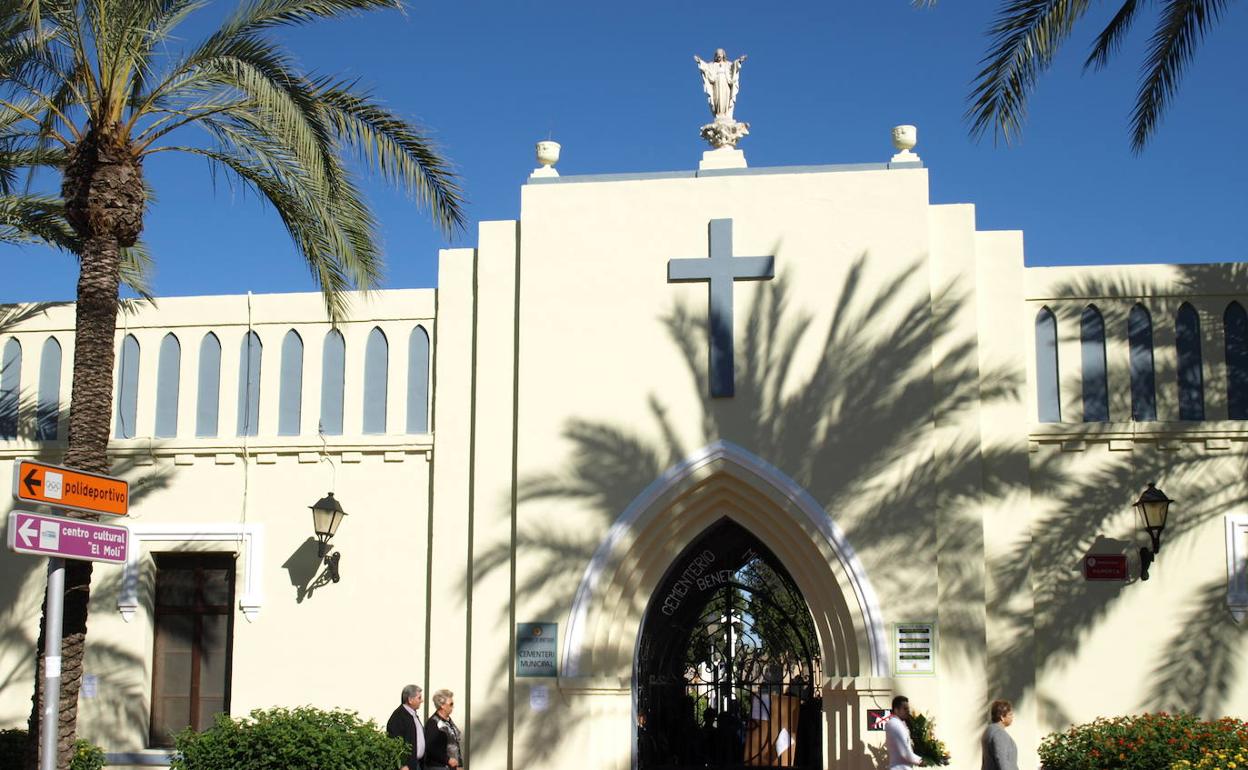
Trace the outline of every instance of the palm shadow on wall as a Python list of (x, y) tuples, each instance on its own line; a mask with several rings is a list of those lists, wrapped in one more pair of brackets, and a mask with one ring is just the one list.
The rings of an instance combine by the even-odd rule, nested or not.
[[(1016, 491), (1020, 481), (984, 477), (983, 464), (1017, 458), (1021, 447), (981, 447), (974, 438), (958, 439), (931, 452), (931, 426), (945, 424), (976, 404), (1018, 399), (1022, 383), (1008, 370), (981, 371), (974, 338), (955, 339), (956, 317), (965, 310), (969, 298), (949, 287), (932, 293), (922, 259), (873, 292), (863, 289), (866, 254), (854, 261), (838, 294), (828, 299), (834, 312), (824, 328), (817, 328), (811, 316), (790, 307), (790, 277), (782, 275), (757, 290), (738, 347), (735, 396), (730, 403), (707, 394), (706, 315), (678, 305), (662, 320), (685, 365), (701, 406), (700, 435), (693, 446), (682, 440), (659, 395), (647, 399), (657, 441), (616, 423), (571, 419), (563, 432), (571, 450), (564, 468), (519, 480), (519, 502), (576, 501), (599, 514), (601, 526), (583, 534), (553, 522), (519, 534), (515, 549), (547, 568), (516, 585), (517, 595), (545, 597), (534, 616), (563, 617), (600, 536), (652, 480), (702, 446), (721, 438), (743, 446), (782, 469), (829, 511), (851, 497), (872, 500), (870, 510), (840, 524), (849, 542), (870, 545), (877, 563), (943, 548), (941, 568), (955, 596), (942, 611), (942, 634), (951, 649), (975, 649), (983, 646), (982, 579), (976, 570), (956, 566), (973, 558), (982, 562), (983, 540), (979, 522), (967, 513), (984, 488), (994, 496)], [(529, 725), (526, 745), (515, 747), (515, 765), (546, 762), (559, 755), (562, 726), (549, 720)], [(507, 736), (507, 710), (500, 706), (471, 713), (472, 746), (481, 747)], [(510, 566), (511, 550), (502, 544), (475, 561), (475, 579)], [(910, 469), (903, 484), (884, 483), (880, 479), (903, 463)], [(798, 356), (816, 344), (816, 365), (798, 370)], [(637, 612), (643, 612), (648, 596), (629, 596)], [(497, 681), (507, 677), (505, 664), (493, 673)], [(905, 319), (890, 326), (877, 319)], [(925, 517), (925, 526), (916, 526), (915, 515)]]
[[(43, 617), (44, 593), (42, 580), (38, 591), (29, 591), (34, 573), (45, 570), (46, 560), (41, 557), (4, 552), (0, 556), (5, 562), (4, 575), (14, 577), (0, 582), (0, 645), (8, 649), (25, 649), (29, 651), (16, 665), (0, 672), (0, 688), (25, 688), (34, 693), (36, 659), (44, 647), (40, 623), (31, 628), (30, 617)], [(113, 706), (95, 722), (103, 735), (119, 734), (147, 721), (147, 694), (139, 685), (127, 680), (128, 672), (144, 671), (148, 663), (145, 656), (132, 654), (124, 645), (114, 644), (108, 638), (88, 635), (88, 673), (100, 674), (100, 698), (107, 698)], [(146, 464), (136, 457), (122, 457), (113, 459), (112, 474), (131, 478), (129, 498), (132, 504), (169, 487), (174, 473), (172, 468)], [(116, 602), (120, 592), (121, 570), (117, 569), (92, 580), (91, 601), (92, 612), (117, 612)], [(34, 452), (39, 459), (56, 463), (64, 451), (64, 442), (45, 442)], [(19, 412), (23, 418), (35, 408), (30, 399), (22, 398)], [(140, 595), (148, 603), (152, 594), (150, 587), (141, 585)]]
[[(947, 287), (907, 303), (905, 290), (927, 277), (919, 262), (870, 295), (861, 289), (865, 256), (855, 262), (837, 296), (829, 299), (834, 314), (826, 327), (816, 330), (810, 316), (790, 308), (786, 276), (763, 285), (749, 311), (745, 335), (738, 342), (735, 404), (709, 398), (706, 392), (706, 315), (678, 306), (663, 320), (700, 397), (702, 431), (697, 447), (682, 442), (659, 396), (648, 397), (657, 442), (619, 424), (573, 419), (564, 428), (570, 456), (562, 469), (520, 480), (518, 501), (575, 500), (600, 514), (601, 527), (583, 535), (553, 523), (520, 534), (514, 547), (548, 569), (516, 585), (517, 595), (546, 597), (536, 615), (562, 618), (603, 532), (654, 479), (707, 443), (722, 438), (747, 447), (783, 470), (835, 516), (840, 501), (857, 497), (875, 499), (869, 513), (840, 523), (848, 541), (880, 563), (938, 549), (943, 592), (940, 610), (942, 641), (948, 651), (984, 649), (983, 608), (1010, 629), (1012, 642), (989, 651), (988, 695), (1019, 701), (1030, 697), (1047, 711), (1050, 728), (1068, 723), (1052, 694), (1036, 690), (1035, 673), (1072, 660), (1083, 636), (1097, 627), (1121, 598), (1148, 585), (1084, 582), (1079, 565), (1095, 542), (1140, 542), (1130, 505), (1148, 480), (1183, 489), (1184, 506), (1166, 532), (1167, 549), (1176, 550), (1211, 519), (1248, 499), (1245, 468), (1230, 478), (1206, 476), (1204, 455), (1144, 448), (1113, 454), (1091, 474), (1068, 452), (1027, 454), (1025, 437), (1010, 445), (980, 444), (975, 436), (950, 440), (932, 456), (920, 453), (927, 427), (951, 424), (978, 404), (1017, 403), (1024, 391), (1021, 371), (981, 368), (975, 335), (961, 336), (957, 319), (969, 297)], [(1240, 671), (1240, 629), (1225, 610), (1225, 581), (1198, 587), (1170, 644), (1158, 649), (1149, 696), (1140, 708), (1185, 710), (1214, 715)], [(1032, 508), (1029, 535), (984, 568), (995, 580), (991, 590), (983, 583), (984, 525), (979, 506), (986, 501), (1028, 500), (1033, 492), (1056, 503), (1050, 512)], [(515, 764), (541, 763), (559, 755), (562, 727), (555, 722), (529, 725), (527, 745), (516, 746)], [(1183, 284), (1194, 293), (1209, 293), (1214, 286), (1248, 285), (1248, 273), (1192, 265)], [(472, 713), (472, 745), (480, 747), (506, 737), (508, 714), (502, 707)], [(1146, 286), (1068, 286), (1070, 296), (1123, 296), (1157, 293)], [(795, 353), (813, 334), (821, 334), (818, 365), (797, 382)], [(503, 544), (475, 561), (476, 579), (510, 566), (511, 551)], [(883, 473), (904, 460), (912, 462), (902, 482), (881, 490)], [(883, 317), (912, 319), (887, 329), (876, 320)], [(633, 596), (634, 609), (642, 612), (648, 597)], [(494, 672), (494, 681), (506, 680), (505, 664)], [(1009, 509), (990, 516), (1015, 516)]]
[[(36, 573), (44, 570), (46, 562), (43, 558), (0, 551), (6, 578), (0, 583), (0, 645), (8, 649), (25, 649), (30, 652), (11, 667), (0, 671), (0, 689), (25, 688), (33, 694), (35, 682), (35, 659), (42, 649), (42, 639), (31, 633), (29, 619), (43, 612), (43, 590), (33, 593), (27, 590)], [(103, 734), (116, 734), (146, 721), (147, 695), (138, 684), (124, 682), (125, 672), (142, 671), (147, 664), (145, 659), (104, 638), (88, 637), (90, 672), (101, 675), (100, 698), (107, 697), (114, 706), (99, 722)], [(29, 446), (29, 457), (58, 464), (66, 448), (65, 439), (41, 440), (38, 434), (39, 407), (33, 388), (26, 382), (12, 398), (0, 399), (0, 425), (15, 426), (16, 441)], [(173, 470), (137, 456), (121, 456), (113, 459), (112, 474), (130, 478), (130, 499), (133, 504), (171, 485)], [(0, 308), (0, 339), (53, 308), (70, 303), (45, 302), (11, 306)], [(92, 582), (92, 604), (95, 610), (116, 611), (116, 600), (120, 590), (121, 572), (116, 571)], [(68, 403), (62, 403), (51, 419), (59, 423), (62, 436), (67, 425)], [(25, 346), (22, 357), (42, 354), (40, 349)], [(150, 589), (139, 594), (150, 601)], [(63, 359), (61, 368), (64, 374), (68, 362)]]
[[(1041, 464), (1053, 472), (1037, 476), (1033, 460), (1033, 488), (1063, 506), (1044, 514), (1034, 513), (1031, 549), (1024, 544), (990, 568), (1002, 578), (1007, 594), (1027, 590), (1028, 580), (1037, 585), (1035, 617), (1006, 613), (1002, 615), (1021, 635), (1034, 627), (1037, 668), (1051, 668), (1073, 659), (1085, 634), (1097, 627), (1129, 590), (1150, 590), (1148, 585), (1089, 583), (1071, 564), (1071, 554), (1082, 552), (1102, 529), (1142, 545), (1130, 504), (1148, 482), (1156, 482), (1178, 498), (1163, 539), (1165, 547), (1152, 569), (1154, 575), (1167, 569), (1166, 555), (1189, 547), (1196, 534), (1231, 510), (1243, 510), (1248, 500), (1248, 460), (1241, 454), (1223, 459), (1221, 468), (1211, 470), (1211, 454), (1197, 449), (1204, 436), (1166, 448), (1146, 434), (1137, 436), (1134, 449), (1090, 472), (1076, 469), (1078, 455), (1057, 452)], [(1226, 578), (1220, 576), (1192, 586), (1184, 606), (1173, 612), (1163, 610), (1147, 620), (1170, 624), (1175, 630), (1154, 655), (1151, 670), (1140, 674), (1151, 683), (1138, 709), (1190, 712), (1212, 718), (1223, 715), (1232, 687), (1244, 668), (1244, 632), (1228, 611)], [(1114, 297), (1113, 306), (1099, 306), (1105, 316), (1107, 338), (1126, 339), (1126, 304), (1158, 297), (1223, 297), (1222, 306), (1242, 297), (1227, 296), (1228, 287), (1248, 287), (1248, 263), (1178, 265), (1174, 283), (1163, 286), (1124, 271), (1116, 275), (1074, 279), (1054, 288), (1055, 299), (1087, 303), (1089, 297)], [(995, 672), (1009, 698), (1028, 691), (1015, 672), (998, 663)], [(1203, 381), (1205, 402), (1227, 402), (1228, 381), (1211, 376)], [(1131, 415), (1129, 388), (1111, 391), (1111, 415)], [(1208, 325), (1201, 325), (1201, 341), (1206, 361), (1213, 346), (1222, 346), (1225, 340)], [(1174, 373), (1157, 370), (1156, 390), (1178, 388)], [(1051, 704), (1047, 726), (1060, 730), (1071, 720)], [(1175, 319), (1152, 312), (1154, 345), (1158, 328), (1174, 325)], [(1034, 576), (1018, 564), (1029, 556), (1036, 569)], [(1038, 692), (1041, 703), (1053, 704), (1057, 698)], [(1016, 645), (1003, 660), (1019, 652)]]

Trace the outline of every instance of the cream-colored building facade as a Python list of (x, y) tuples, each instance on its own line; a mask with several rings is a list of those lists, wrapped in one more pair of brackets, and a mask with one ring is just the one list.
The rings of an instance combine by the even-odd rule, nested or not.
[[(817, 643), (819, 730), (796, 733), (825, 769), (873, 767), (883, 740), (866, 715), (901, 692), (934, 718), (958, 768), (975, 768), (989, 701), (1012, 698), (1023, 767), (1034, 767), (1044, 733), (1099, 716), (1163, 709), (1234, 715), (1248, 707), (1239, 619), (1248, 607), (1248, 498), (1242, 314), (1248, 290), (1243, 264), (1025, 268), (1022, 233), (978, 231), (973, 205), (932, 203), (927, 168), (911, 162), (599, 176), (532, 177), (522, 188), (519, 220), (481, 223), (474, 247), (441, 252), (437, 289), (388, 290), (354, 298), (350, 320), (332, 331), (317, 294), (174, 298), (126, 307), (118, 328), (119, 398), (115, 469), (133, 483), (131, 564), (95, 568), (80, 728), (119, 765), (161, 764), (168, 754), (152, 745), (157, 561), (173, 552), (229, 554), (233, 564), (226, 673), (229, 713), (301, 704), (352, 709), (384, 723), (405, 683), (453, 690), (471, 768), (586, 767), (623, 770), (646, 764), (636, 727), (646, 684), (639, 670), (644, 628), (659, 628), (665, 592), (715, 525), (727, 518), (772, 554), (803, 598)], [(72, 305), (10, 308), (0, 338), (19, 398), (15, 437), (0, 441), (0, 475), (23, 456), (56, 460), (63, 446), (73, 344)], [(44, 576), (42, 558), (0, 552), (0, 726), (22, 726), (28, 714)], [(731, 327), (701, 281), (669, 281), (671, 259), (709, 259), (770, 256), (774, 277), (730, 281)], [(1131, 505), (1151, 481), (1176, 500), (1150, 580), (1139, 580), (1140, 532)], [(341, 554), (339, 583), (323, 580), (307, 507), (331, 489), (349, 514), (331, 544)], [(557, 676), (516, 676), (517, 626), (557, 623)], [(899, 671), (898, 626), (933, 625), (930, 671)], [(712, 396), (707, 347), (718, 334), (735, 358), (726, 394)], [(1127, 580), (1085, 580), (1086, 556), (1126, 554)]]

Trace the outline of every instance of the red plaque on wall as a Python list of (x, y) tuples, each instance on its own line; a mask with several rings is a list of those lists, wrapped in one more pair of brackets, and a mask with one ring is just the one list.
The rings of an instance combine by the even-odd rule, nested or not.
[(1127, 559), (1126, 554), (1095, 554), (1084, 557), (1084, 576), (1087, 581), (1124, 581), (1128, 580)]

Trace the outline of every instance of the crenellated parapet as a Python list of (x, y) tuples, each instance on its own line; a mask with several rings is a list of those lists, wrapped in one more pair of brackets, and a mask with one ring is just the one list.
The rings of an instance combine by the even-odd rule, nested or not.
[(1026, 301), (1031, 331), (1028, 364), (1034, 433), (1047, 434), (1089, 429), (1094, 432), (1171, 433), (1178, 431), (1248, 431), (1248, 290), (1243, 265), (1229, 264), (1029, 269)]
[[(350, 319), (333, 327), (326, 318), (319, 293), (168, 298), (152, 303), (125, 301), (117, 326), (112, 450), (119, 455), (173, 455), (182, 465), (207, 456), (224, 463), (243, 451), (256, 455), (296, 454), (316, 462), (318, 451), (404, 453), (432, 448), (431, 379), (435, 332), (435, 293), (433, 289), (381, 291), (354, 297)], [(72, 379), (74, 307), (70, 303), (9, 307), (0, 318), (0, 455), (57, 454), (64, 446)]]

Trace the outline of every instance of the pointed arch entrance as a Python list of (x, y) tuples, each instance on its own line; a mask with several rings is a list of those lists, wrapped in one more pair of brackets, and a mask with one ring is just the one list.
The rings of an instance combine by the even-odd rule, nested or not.
[(817, 642), (823, 700), (823, 768), (853, 770), (872, 766), (866, 747), (865, 709), (890, 696), (889, 657), (882, 615), (876, 594), (859, 559), (831, 515), (790, 477), (755, 454), (725, 441), (716, 441), (668, 470), (632, 501), (606, 533), (582, 575), (562, 635), (560, 689), (604, 720), (586, 720), (584, 738), (600, 753), (624, 760), (613, 769), (638, 768), (637, 713), (637, 657), (646, 612), (673, 564), (720, 520), (731, 521), (759, 542), (781, 564), (807, 606)]
[(781, 560), (757, 538), (731, 519), (723, 518), (705, 531), (676, 559), (651, 599), (643, 620), (636, 659), (637, 763), (639, 770), (705, 767), (778, 767), (822, 770), (822, 667), (818, 641), (809, 608)]

